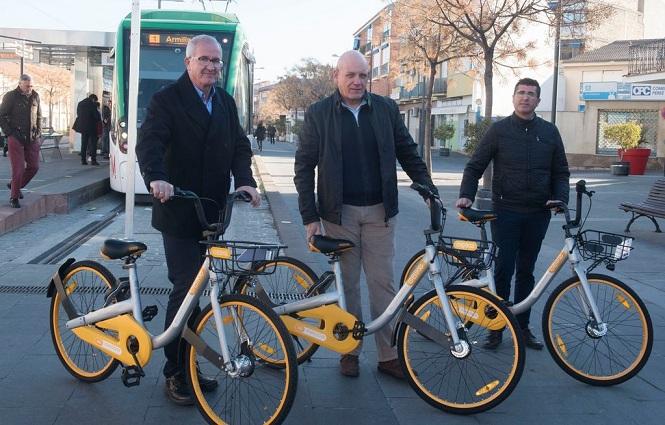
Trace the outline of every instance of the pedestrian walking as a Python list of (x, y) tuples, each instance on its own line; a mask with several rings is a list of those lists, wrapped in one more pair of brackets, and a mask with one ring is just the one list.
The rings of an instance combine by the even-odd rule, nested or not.
[(32, 79), (28, 74), (22, 74), (19, 80), (18, 87), (4, 95), (0, 109), (0, 125), (7, 138), (7, 143), (12, 171), (11, 176), (11, 182), (7, 185), (10, 190), (10, 206), (14, 208), (20, 208), (19, 199), (24, 198), (21, 189), (25, 187), (36, 174), (39, 168), (39, 152), (41, 140), (41, 116), (40, 99), (38, 93), (33, 90)]
[(274, 125), (270, 124), (267, 129), (267, 131), (269, 138), (270, 143), (273, 144), (275, 143), (276, 128)]
[(256, 129), (255, 130), (254, 135), (257, 141), (257, 143), (259, 151), (262, 151), (262, 145), (266, 135), (266, 129), (263, 124), (262, 122), (259, 122)]
[[(174, 193), (174, 187), (192, 191), (203, 197), (213, 199), (223, 208), (230, 188), (230, 175), (233, 174), (235, 189), (249, 192), (253, 207), (261, 203), (251, 169), (251, 145), (241, 126), (233, 98), (222, 89), (215, 88), (222, 64), (222, 51), (218, 40), (207, 35), (197, 35), (187, 43), (185, 60), (186, 72), (176, 81), (152, 95), (141, 129), (136, 151), (141, 173), (153, 197), (152, 226), (162, 233), (169, 280), (173, 286), (166, 309), (165, 330), (171, 324), (204, 260), (205, 246), (200, 244), (201, 230), (192, 201), (177, 200), (169, 201)], [(194, 405), (194, 398), (185, 379), (184, 343), (177, 339), (164, 347), (166, 362), (163, 370), (166, 386), (166, 395), (173, 402), (180, 405)], [(199, 381), (204, 392), (214, 391), (218, 384), (214, 378), (199, 375)], [(218, 211), (211, 202), (203, 202), (204, 211), (211, 222), (217, 221)], [(200, 311), (197, 307), (190, 317), (190, 326)]]
[(101, 115), (98, 109), (98, 97), (93, 93), (78, 103), (77, 108), (77, 116), (72, 128), (81, 134), (81, 161), (82, 165), (87, 165), (88, 157), (90, 157), (90, 165), (99, 165), (96, 159), (98, 132), (98, 123), (101, 123)]
[[(492, 237), (498, 248), (494, 274), (496, 289), (499, 296), (505, 300), (509, 300), (512, 278), (515, 273), (514, 304), (518, 303), (525, 299), (534, 287), (534, 267), (551, 218), (549, 206), (553, 201), (569, 202), (569, 170), (562, 140), (558, 130), (554, 125), (536, 116), (535, 110), (540, 101), (540, 86), (536, 80), (525, 78), (518, 81), (514, 88), (513, 101), (514, 111), (512, 115), (491, 125), (465, 168), (456, 207), (467, 208), (471, 206), (476, 194), (479, 180), (490, 162), (494, 164), (492, 183), (492, 200), (497, 219), (491, 223)], [(524, 335), (527, 347), (539, 350), (544, 346), (529, 328), (530, 309), (516, 316)], [(485, 344), (485, 348), (496, 349), (502, 341), (502, 330), (491, 331)]]
[[(424, 163), (417, 153), (415, 144), (401, 118), (397, 104), (391, 99), (367, 92), (366, 85), (369, 73), (369, 66), (363, 55), (356, 51), (348, 51), (340, 57), (333, 75), (337, 89), (332, 95), (310, 106), (306, 112), (302, 139), (296, 152), (294, 181), (298, 195), (299, 208), (308, 239), (324, 231), (330, 237), (351, 240), (356, 246), (341, 255), (341, 267), (348, 310), (361, 321), (360, 273), (361, 264), (366, 276), (372, 319), (384, 311), (395, 295), (393, 264), (395, 251), (394, 240), (398, 202), (396, 160), (413, 181), (426, 185), (438, 194)], [(400, 379), (405, 379), (392, 342), (391, 327), (387, 326), (375, 334), (379, 371)], [(358, 350), (342, 356), (340, 360), (340, 373), (353, 378), (359, 376)], [(318, 175), (315, 195), (315, 171)]]

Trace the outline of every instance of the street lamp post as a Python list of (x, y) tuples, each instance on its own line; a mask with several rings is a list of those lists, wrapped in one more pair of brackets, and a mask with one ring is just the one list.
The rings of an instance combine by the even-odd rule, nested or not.
[(561, 13), (562, 12), (560, 0), (548, 2), (549, 8), (555, 12), (555, 39), (554, 58), (553, 77), (552, 81), (553, 83), (551, 109), (551, 123), (556, 125), (556, 117), (557, 109), (556, 111), (557, 104), (559, 64), (560, 48), (560, 39)]

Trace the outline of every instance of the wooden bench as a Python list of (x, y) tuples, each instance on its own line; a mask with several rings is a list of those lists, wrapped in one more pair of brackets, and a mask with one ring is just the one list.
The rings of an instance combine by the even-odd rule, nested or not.
[(42, 133), (42, 143), (40, 147), (40, 153), (42, 162), (45, 162), (43, 151), (51, 149), (57, 150), (56, 151), (59, 156), (62, 160), (62, 154), (59, 148), (59, 144), (61, 139), (62, 139), (63, 135), (58, 133)]
[(637, 218), (643, 217), (647, 217), (653, 222), (656, 228), (656, 232), (662, 232), (655, 218), (665, 218), (665, 178), (661, 178), (656, 181), (652, 187), (645, 201), (637, 204), (629, 203), (623, 203), (618, 207), (621, 209), (632, 214), (632, 218), (628, 223), (624, 232), (629, 232), (630, 227)]

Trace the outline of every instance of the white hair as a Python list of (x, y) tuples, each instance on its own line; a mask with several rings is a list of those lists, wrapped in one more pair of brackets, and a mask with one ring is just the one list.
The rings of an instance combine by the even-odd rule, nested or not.
[(214, 43), (219, 49), (221, 53), (222, 49), (218, 40), (211, 36), (203, 34), (194, 37), (190, 39), (186, 47), (186, 57), (192, 57), (192, 56), (197, 45), (202, 42)]

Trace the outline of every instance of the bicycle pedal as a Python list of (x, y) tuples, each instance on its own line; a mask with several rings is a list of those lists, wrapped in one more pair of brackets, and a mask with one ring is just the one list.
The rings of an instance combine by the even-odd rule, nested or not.
[(142, 317), (144, 322), (147, 322), (152, 320), (158, 313), (158, 307), (155, 305), (151, 305), (145, 307), (142, 312)]
[(145, 376), (145, 372), (141, 368), (134, 366), (128, 366), (123, 368), (121, 379), (123, 383), (126, 387), (131, 387), (140, 385), (140, 379)]

